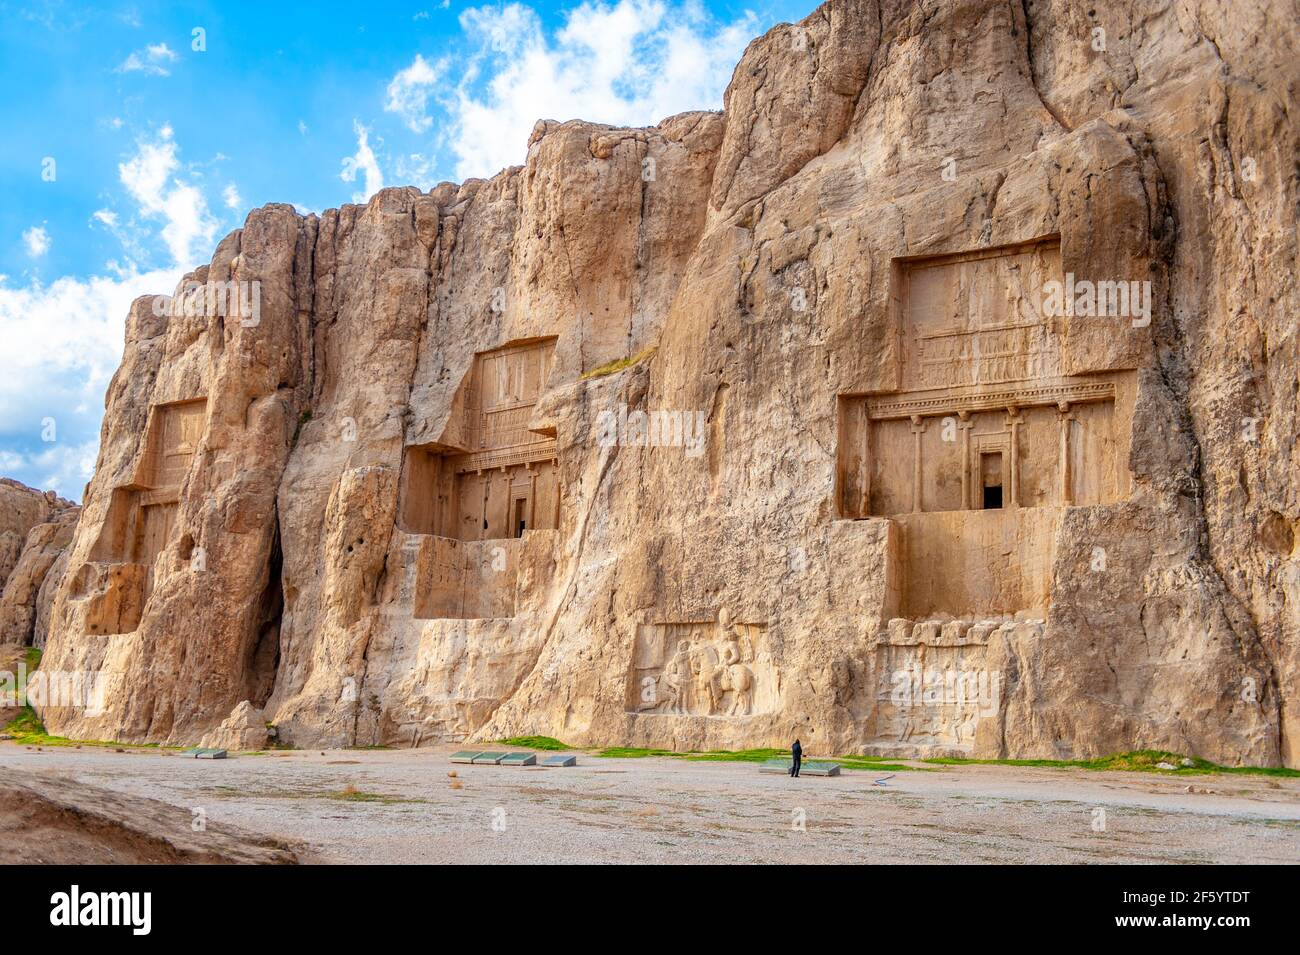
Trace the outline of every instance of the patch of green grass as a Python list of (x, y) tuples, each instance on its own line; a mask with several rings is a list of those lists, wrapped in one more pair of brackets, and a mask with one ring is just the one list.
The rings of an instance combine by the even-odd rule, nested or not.
[(18, 716), (4, 727), (4, 732), (12, 736), (14, 742), (24, 745), (58, 747), (79, 746), (179, 750), (183, 748), (178, 746), (162, 746), (156, 743), (127, 743), (111, 740), (88, 740), (67, 738), (48, 734), (42, 722), (31, 706), (27, 705), (23, 707)]
[(18, 716), (5, 727), (5, 732), (14, 737), (16, 741), (26, 744), (37, 743), (57, 738), (48, 736), (42, 722), (30, 705), (23, 707)]
[(635, 355), (607, 363), (589, 370), (580, 376), (580, 380), (588, 380), (608, 376), (632, 366), (638, 364), (653, 354), (656, 348), (652, 346)]
[(866, 772), (893, 771), (926, 771), (917, 767), (889, 761), (891, 759), (871, 757), (848, 756), (835, 758), (831, 761), (837, 762), (842, 768), (860, 770)]
[(12, 706), (25, 697), (26, 686), (32, 674), (39, 666), (43, 651), (34, 647), (25, 647), (22, 652), (21, 666), (14, 667), (18, 672), (5, 672), (3, 681), (0, 681), (0, 706)]
[[(1088, 760), (1009, 759), (927, 758), (921, 762), (945, 765), (1001, 765), (1052, 768), (1078, 768), (1100, 771), (1124, 771), (1153, 772), (1165, 775), (1194, 775), (1219, 774), (1258, 775), (1291, 778), (1300, 777), (1300, 770), (1275, 767), (1226, 767), (1200, 758), (1190, 758), (1191, 765), (1183, 766), (1184, 755), (1166, 751), (1143, 750), (1115, 754)], [(1161, 762), (1173, 765), (1171, 770), (1157, 768)]]
[[(140, 747), (157, 748), (157, 743), (122, 743), (109, 739), (70, 739), (66, 737), (57, 737), (45, 732), (45, 725), (30, 704), (18, 710), (18, 715), (5, 726), (4, 731), (13, 737), (13, 741), (24, 746), (87, 746)], [(24, 647), (23, 660), (29, 677), (39, 668), (42, 651), (35, 647)], [(20, 700), (26, 692), (26, 680), (19, 680), (13, 689)]]
[(240, 786), (222, 784), (211, 787), (213, 793), (223, 798), (283, 799), (322, 799), (340, 802), (363, 803), (387, 805), (415, 803), (419, 804), (428, 803), (426, 799), (363, 791), (348, 783), (341, 790), (327, 791), (305, 788), (284, 788), (250, 789)]
[(418, 803), (425, 802), (425, 800), (408, 798), (359, 790), (350, 784), (347, 784), (342, 791), (325, 793), (324, 797), (328, 799), (347, 802), (391, 804), (406, 803)]
[(502, 745), (516, 747), (524, 747), (537, 750), (552, 751), (569, 750), (574, 748), (558, 740), (549, 736), (530, 735), (509, 738), (495, 741)]
[(31, 706), (27, 705), (23, 707), (18, 716), (4, 728), (4, 732), (12, 736), (15, 742), (26, 745), (48, 746), (52, 747), (75, 746), (158, 748), (158, 744), (131, 744), (108, 740), (78, 740), (48, 734), (42, 722)]
[(654, 756), (661, 757), (680, 757), (686, 754), (668, 750), (630, 747), (608, 747), (594, 754), (598, 757), (609, 758), (641, 758)]
[(761, 763), (770, 759), (787, 757), (790, 751), (783, 749), (760, 748), (737, 751), (714, 751), (694, 752), (686, 754), (684, 758), (697, 761), (728, 761)]
[[(695, 761), (715, 761), (761, 763), (771, 759), (785, 758), (789, 756), (789, 749), (764, 748), (735, 751), (678, 752), (669, 750), (629, 747), (608, 747), (596, 753), (598, 757), (617, 758), (671, 757)], [(822, 757), (811, 756), (805, 758), (805, 762), (835, 762), (843, 768), (870, 772), (887, 771), (913, 771), (918, 768), (889, 761), (884, 758), (856, 756)]]

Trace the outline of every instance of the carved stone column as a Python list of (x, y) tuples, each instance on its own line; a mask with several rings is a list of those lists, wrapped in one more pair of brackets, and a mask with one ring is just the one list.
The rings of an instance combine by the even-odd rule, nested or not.
[(913, 500), (912, 505), (912, 513), (918, 513), (922, 511), (922, 451), (921, 438), (925, 430), (925, 421), (920, 415), (911, 415), (911, 430), (914, 436)]
[(525, 465), (529, 475), (530, 482), (528, 504), (528, 513), (526, 517), (526, 527), (529, 529), (536, 529), (537, 491), (537, 483), (538, 473), (533, 464), (531, 462)]
[(961, 509), (968, 509), (972, 507), (970, 491), (972, 464), (970, 457), (970, 429), (974, 426), (969, 411), (961, 411), (957, 414), (959, 418), (958, 427), (961, 433), (960, 440), (961, 472)]
[(1061, 477), (1060, 494), (1061, 505), (1072, 505), (1072, 479), (1070, 459), (1070, 435), (1072, 423), (1076, 417), (1070, 410), (1070, 405), (1068, 401), (1062, 401), (1057, 404), (1060, 429), (1060, 473)]
[(853, 516), (864, 517), (870, 515), (871, 472), (872, 468), (871, 451), (871, 425), (870, 406), (868, 401), (864, 400), (860, 403), (861, 429), (861, 465), (859, 481), (860, 497), (857, 513)]
[(1019, 429), (1024, 423), (1024, 418), (1017, 406), (1012, 405), (1007, 408), (1008, 426), (1010, 433), (1010, 442), (1008, 468), (1008, 506), (1016, 507), (1020, 506), (1019, 495), (1019, 476), (1018, 459)]
[(504, 501), (503, 505), (504, 511), (501, 525), (504, 530), (504, 536), (509, 538), (514, 536), (511, 528), (513, 501), (512, 479), (507, 467), (503, 464), (499, 469), (504, 488)]

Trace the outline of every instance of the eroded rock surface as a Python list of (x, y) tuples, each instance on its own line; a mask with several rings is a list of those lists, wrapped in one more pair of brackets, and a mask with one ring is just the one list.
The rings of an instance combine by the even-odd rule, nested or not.
[[(303, 218), (282, 204), (254, 211), (171, 303), (145, 297), (132, 306), (123, 363), (110, 387), (100, 459), (52, 606), (46, 667), (98, 674), (105, 708), (45, 707), (46, 727), (62, 735), (194, 743), (246, 700), (293, 745), (411, 744), (538, 733), (577, 743), (728, 749), (804, 742), (805, 749), (1071, 758), (1142, 748), (1174, 749), (1230, 764), (1300, 764), (1300, 586), (1295, 265), (1297, 21), (1270, 3), (834, 1), (750, 44), (718, 113), (684, 113), (647, 130), (539, 121), (524, 165), (483, 181), (383, 191), (366, 203)], [(244, 299), (238, 308), (212, 307), (213, 284)]]
[(201, 747), (231, 750), (253, 751), (262, 749), (268, 744), (268, 731), (263, 713), (248, 701), (242, 701), (231, 712), (218, 728), (204, 737), (200, 743)]
[(61, 569), (55, 566), (72, 539), (80, 508), (50, 491), (42, 492), (8, 479), (0, 479), (0, 633), (0, 644), (43, 645), (47, 626), (41, 618), (42, 601), (40, 595), (45, 584), (57, 578)]

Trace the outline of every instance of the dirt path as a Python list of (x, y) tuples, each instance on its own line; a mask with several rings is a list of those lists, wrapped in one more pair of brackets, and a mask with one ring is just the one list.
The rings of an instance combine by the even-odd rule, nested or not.
[(162, 752), (55, 748), (42, 751), (0, 743), (0, 767), (71, 777), (112, 791), (162, 800), (191, 812), (201, 808), (210, 821), (307, 844), (329, 862), (733, 862), (934, 862), (1225, 862), (1300, 863), (1300, 780), (1237, 776), (1160, 777), (1153, 774), (971, 766), (902, 773), (876, 787), (871, 774), (847, 772), (837, 778), (762, 776), (753, 764), (692, 762), (672, 759), (603, 759), (579, 754), (579, 766), (565, 769), (452, 766), (448, 750), (288, 752), (201, 762)]

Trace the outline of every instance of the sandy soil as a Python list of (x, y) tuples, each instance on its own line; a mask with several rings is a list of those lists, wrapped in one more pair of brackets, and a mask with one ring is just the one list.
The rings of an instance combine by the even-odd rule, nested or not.
[(1300, 862), (1300, 780), (1239, 776), (1160, 777), (1153, 774), (972, 766), (899, 773), (879, 787), (873, 774), (848, 771), (836, 778), (762, 776), (753, 764), (691, 762), (672, 759), (603, 759), (579, 753), (578, 767), (558, 769), (452, 765), (447, 748), (403, 751), (295, 751), (200, 762), (160, 751), (52, 748), (42, 750), (0, 743), (0, 767), (79, 780), (120, 793), (160, 800), (190, 813), (201, 807), (210, 821), (307, 845), (306, 858), (330, 862), (432, 863), (451, 862), (765, 863), (858, 862), (896, 863)]
[(239, 831), (227, 825), (212, 825), (181, 808), (156, 800), (127, 795), (93, 786), (41, 767), (32, 772), (0, 766), (0, 864), (291, 864), (298, 861), (294, 850), (273, 838)]

